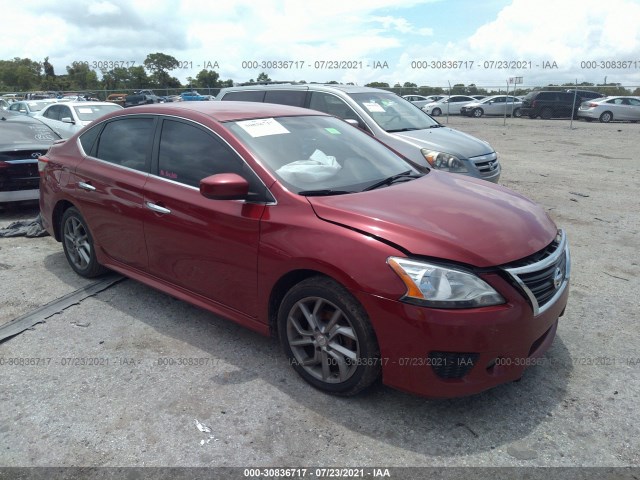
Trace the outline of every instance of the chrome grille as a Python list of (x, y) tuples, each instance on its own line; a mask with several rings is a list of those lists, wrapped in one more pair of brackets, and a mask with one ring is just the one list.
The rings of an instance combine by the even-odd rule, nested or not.
[(470, 158), (470, 159), (482, 175), (492, 175), (499, 167), (498, 158), (497, 160), (497, 155), (494, 151), (493, 153), (485, 155)]
[(560, 230), (555, 240), (544, 249), (522, 260), (503, 266), (504, 270), (512, 277), (526, 295), (532, 306), (535, 317), (547, 310), (565, 290), (569, 282), (570, 274), (570, 252), (565, 232)]

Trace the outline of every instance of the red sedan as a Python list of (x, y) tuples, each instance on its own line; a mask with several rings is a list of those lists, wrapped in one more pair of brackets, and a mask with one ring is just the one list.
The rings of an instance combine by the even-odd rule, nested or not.
[(42, 217), (48, 232), (62, 243), (70, 266), (81, 276), (92, 277), (111, 269), (267, 335), (277, 334), (293, 367), (309, 384), (328, 392), (350, 396), (373, 384), (380, 376), (387, 385), (420, 395), (438, 397), (469, 395), (521, 377), (523, 370), (550, 347), (567, 302), (570, 267), (568, 240), (539, 206), (506, 188), (468, 177), (432, 171), (407, 161), (358, 129), (332, 116), (293, 107), (245, 102), (186, 102), (135, 107), (109, 114), (40, 157)]

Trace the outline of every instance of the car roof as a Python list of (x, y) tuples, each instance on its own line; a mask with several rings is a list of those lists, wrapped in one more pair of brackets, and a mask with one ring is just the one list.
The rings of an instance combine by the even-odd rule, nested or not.
[(181, 102), (144, 105), (126, 108), (124, 112), (118, 111), (120, 115), (128, 113), (172, 114), (179, 115), (183, 114), (187, 111), (208, 116), (219, 122), (286, 116), (329, 116), (326, 114), (303, 108), (290, 106), (257, 102), (231, 101), (217, 102)]
[(337, 90), (344, 92), (348, 94), (353, 93), (370, 93), (374, 92), (385, 93), (394, 93), (387, 90), (370, 87), (352, 85), (334, 84), (271, 84), (267, 85), (252, 85), (246, 86), (228, 87), (221, 90), (221, 92), (251, 90), (308, 90), (325, 91), (329, 92)]
[[(56, 103), (59, 105), (63, 105), (75, 107), (88, 107), (96, 105), (118, 105), (112, 102), (90, 101), (62, 101)], [(51, 107), (46, 107), (49, 108)]]

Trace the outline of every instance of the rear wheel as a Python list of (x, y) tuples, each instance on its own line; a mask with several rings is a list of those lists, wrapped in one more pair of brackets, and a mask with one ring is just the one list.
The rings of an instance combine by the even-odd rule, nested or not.
[(372, 385), (380, 377), (381, 367), (379, 349), (373, 329), (362, 305), (341, 285), (326, 277), (312, 277), (297, 284), (286, 294), (279, 308), (278, 317), (278, 332), (284, 351), (294, 369), (311, 385), (326, 392), (339, 395), (353, 395)]
[(611, 112), (607, 111), (601, 114), (599, 118), (599, 121), (603, 123), (608, 123), (613, 120), (613, 115)]
[(540, 114), (541, 118), (544, 119), (548, 119), (552, 118), (553, 112), (554, 111), (550, 108), (543, 108)]
[(75, 272), (84, 277), (89, 278), (105, 273), (107, 269), (98, 263), (96, 256), (92, 237), (90, 233), (87, 225), (80, 213), (75, 207), (71, 207), (64, 212), (61, 222), (62, 241), (64, 252), (69, 264)]
[(512, 115), (513, 117), (520, 118), (522, 115), (520, 108), (517, 108), (513, 110)]
[(476, 108), (472, 111), (472, 115), (476, 118), (480, 118), (483, 114), (483, 110), (480, 108)]

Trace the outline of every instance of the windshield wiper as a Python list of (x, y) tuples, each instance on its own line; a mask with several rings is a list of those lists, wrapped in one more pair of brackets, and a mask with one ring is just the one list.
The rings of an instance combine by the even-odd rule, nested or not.
[(361, 191), (368, 191), (384, 186), (393, 184), (395, 181), (409, 179), (413, 179), (422, 177), (422, 174), (413, 173), (409, 170), (395, 175), (393, 175), (371, 185), (367, 187)]
[(440, 128), (445, 126), (441, 124), (435, 124), (433, 125), (432, 125), (428, 128)]
[(352, 191), (336, 190), (326, 189), (319, 189), (317, 190), (305, 190), (298, 192), (299, 195), (306, 196), (325, 196), (338, 195), (356, 193)]
[(397, 129), (385, 130), (389, 133), (395, 133), (400, 132), (411, 131), (420, 130), (420, 128), (414, 127), (409, 127), (405, 128)]

